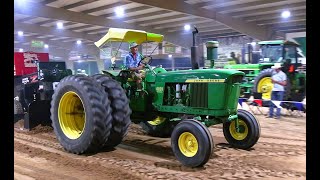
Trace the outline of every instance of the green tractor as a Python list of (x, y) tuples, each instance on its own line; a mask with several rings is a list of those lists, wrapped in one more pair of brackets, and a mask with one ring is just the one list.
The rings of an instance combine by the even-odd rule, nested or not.
[[(51, 118), (55, 133), (60, 143), (67, 151), (77, 154), (96, 152), (103, 148), (112, 148), (120, 144), (127, 133), (131, 122), (138, 124), (150, 135), (161, 137), (171, 137), (171, 144), (174, 155), (184, 166), (195, 167), (203, 166), (210, 158), (213, 152), (214, 145), (212, 136), (208, 129), (209, 126), (223, 123), (223, 132), (226, 139), (232, 147), (243, 149), (248, 149), (256, 144), (260, 136), (260, 125), (254, 115), (247, 111), (237, 108), (240, 91), (240, 84), (245, 74), (238, 70), (207, 69), (168, 71), (161, 67), (151, 67), (152, 57), (147, 55), (140, 63), (145, 63), (145, 77), (143, 81), (143, 91), (137, 91), (136, 83), (131, 79), (130, 72), (124, 69), (117, 70), (113, 69), (103, 71), (103, 74), (98, 74), (91, 76), (73, 75), (62, 79), (54, 93), (51, 104)], [(140, 44), (144, 42), (162, 42), (163, 36), (159, 34), (149, 33), (142, 31), (126, 29), (110, 28), (107, 34), (101, 39), (95, 43), (99, 48), (112, 41), (125, 42), (136, 42)]]
[(283, 71), (287, 74), (288, 82), (285, 95), (284, 100), (298, 101), (302, 101), (305, 97), (306, 77), (306, 73), (305, 69), (301, 68), (302, 64), (298, 60), (298, 53), (297, 49), (300, 45), (290, 41), (278, 40), (274, 40), (272, 41), (263, 41), (259, 42), (260, 48), (261, 57), (259, 63), (255, 64), (247, 64), (227, 65), (223, 67), (226, 69), (233, 69), (237, 70), (242, 71), (246, 74), (243, 82), (241, 85), (241, 96), (248, 97), (252, 95), (252, 93), (261, 93), (263, 99), (267, 100), (271, 100), (271, 93), (273, 86), (271, 81), (272, 71), (271, 67), (276, 63), (283, 63)]

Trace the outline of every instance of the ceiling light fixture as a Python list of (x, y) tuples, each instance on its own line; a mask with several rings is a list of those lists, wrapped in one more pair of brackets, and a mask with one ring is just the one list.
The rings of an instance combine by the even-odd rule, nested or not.
[(79, 45), (82, 43), (81, 40), (77, 40), (76, 44), (77, 43)]
[(18, 31), (18, 36), (23, 36), (24, 32), (23, 34), (23, 31)]
[(123, 17), (124, 15), (124, 9), (121, 7), (116, 7), (114, 10), (115, 13), (117, 17)]
[(189, 28), (191, 28), (189, 24), (185, 24), (187, 25), (184, 25), (184, 29), (187, 31), (191, 29)]
[(57, 24), (56, 24), (58, 29), (63, 29), (63, 23), (61, 22), (57, 22)]
[(284, 11), (281, 13), (281, 15), (283, 18), (287, 18), (291, 16), (291, 15), (290, 11), (286, 11), (288, 10)]

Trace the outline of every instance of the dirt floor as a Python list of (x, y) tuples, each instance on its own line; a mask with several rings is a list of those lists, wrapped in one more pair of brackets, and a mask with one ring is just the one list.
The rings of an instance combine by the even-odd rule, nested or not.
[[(21, 129), (22, 125), (21, 121), (16, 124), (14, 136), (14, 179), (21, 180), (31, 180), (35, 179), (40, 180), (55, 180), (60, 179), (69, 180), (119, 179), (187, 179), (250, 179), (254, 180), (259, 179), (267, 180), (288, 179), (297, 180), (302, 179), (306, 179), (306, 118), (304, 113), (297, 114), (285, 112), (281, 120), (271, 119), (267, 119), (256, 109), (252, 109), (261, 126), (261, 136), (257, 144), (250, 150), (237, 150), (230, 147), (224, 138), (221, 125), (216, 125), (209, 128), (212, 134), (214, 140), (215, 146), (214, 154), (204, 167), (198, 168), (191, 168), (183, 167), (175, 158), (170, 147), (170, 138), (156, 138), (145, 135), (138, 125), (132, 123), (128, 134), (123, 142), (113, 150), (108, 152), (102, 151), (96, 154), (88, 155), (76, 155), (68, 153), (64, 150), (57, 140), (51, 127), (38, 126), (33, 131), (27, 132)], [(263, 114), (266, 110), (262, 109)]]

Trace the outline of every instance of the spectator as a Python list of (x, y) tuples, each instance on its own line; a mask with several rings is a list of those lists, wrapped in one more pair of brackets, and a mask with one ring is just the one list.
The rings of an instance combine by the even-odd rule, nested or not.
[[(273, 67), (272, 65), (272, 69), (274, 69), (271, 79), (274, 86), (273, 87), (271, 96), (271, 100), (278, 101), (282, 101), (283, 99), (284, 94), (285, 90), (285, 87), (287, 83), (287, 78), (286, 74), (280, 69), (282, 68), (281, 63), (275, 63)], [(273, 118), (274, 114), (274, 103), (271, 102), (270, 105), (268, 118)], [(276, 114), (274, 118), (277, 119), (279, 119), (281, 114), (281, 108), (277, 108)]]

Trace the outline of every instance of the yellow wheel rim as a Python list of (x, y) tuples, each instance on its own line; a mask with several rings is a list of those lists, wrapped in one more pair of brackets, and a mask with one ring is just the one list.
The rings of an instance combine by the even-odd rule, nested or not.
[(82, 101), (77, 93), (70, 91), (63, 95), (59, 103), (58, 112), (59, 123), (62, 130), (65, 135), (70, 139), (76, 139), (80, 137), (83, 132), (84, 131), (86, 118), (85, 117), (85, 109), (83, 105)]
[(237, 140), (243, 140), (247, 137), (248, 133), (248, 128), (246, 124), (243, 120), (238, 120), (239, 124), (240, 132), (237, 132), (236, 129), (235, 121), (232, 121), (229, 127), (229, 131), (232, 137)]
[(158, 117), (151, 121), (146, 121), (151, 125), (152, 125), (156, 126), (161, 124), (167, 119), (163, 117), (159, 117), (158, 115)]
[(178, 143), (179, 148), (181, 153), (187, 157), (191, 157), (195, 156), (198, 151), (198, 144), (197, 140), (194, 135), (189, 132), (184, 132), (179, 136)]
[(265, 77), (261, 79), (258, 83), (258, 87), (257, 91), (260, 93), (262, 93), (262, 98), (265, 99), (271, 99), (271, 92), (273, 88), (273, 83), (272, 85), (271, 77)]

